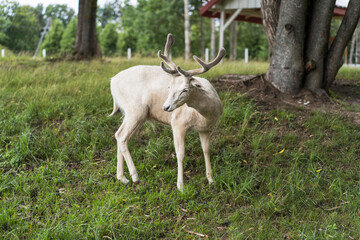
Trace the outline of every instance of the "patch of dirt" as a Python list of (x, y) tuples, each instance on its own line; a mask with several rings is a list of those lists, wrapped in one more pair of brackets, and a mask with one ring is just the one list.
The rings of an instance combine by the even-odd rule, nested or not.
[[(224, 75), (210, 81), (218, 91), (235, 91), (245, 93), (258, 104), (258, 106), (264, 110), (278, 109), (279, 108), (292, 110), (301, 108), (310, 112), (314, 110), (319, 111), (340, 114), (350, 121), (360, 125), (360, 86), (359, 81), (346, 81), (346, 83), (338, 80), (334, 83), (330, 90), (332, 96), (331, 98), (324, 92), (320, 92), (317, 94), (308, 90), (303, 90), (297, 94), (286, 94), (282, 93), (265, 80), (264, 75), (236, 75), (231, 74), (227, 75)], [(353, 110), (345, 110), (349, 108)]]

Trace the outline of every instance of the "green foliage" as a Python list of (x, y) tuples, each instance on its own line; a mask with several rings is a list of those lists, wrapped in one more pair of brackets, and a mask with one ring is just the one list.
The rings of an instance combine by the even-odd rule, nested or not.
[(6, 28), (5, 33), (7, 37), (7, 40), (5, 44), (8, 48), (14, 51), (29, 51), (29, 50), (33, 51), (36, 47), (38, 40), (39, 40), (41, 27), (39, 24), (37, 16), (34, 12), (34, 9), (29, 6), (23, 6), (13, 5), (10, 14), (7, 18), (11, 24)]
[(74, 17), (75, 15), (75, 11), (71, 8), (69, 7), (65, 4), (51, 4), (46, 7), (45, 14), (46, 18), (50, 17), (53, 19), (58, 19), (62, 22), (63, 26), (67, 26)]
[(11, 23), (9, 17), (11, 10), (14, 6), (13, 2), (11, 5), (7, 0), (2, 0), (0, 3), (0, 44), (1, 44), (5, 45), (8, 41), (8, 37), (5, 32)]
[[(117, 54), (126, 55), (127, 49), (131, 48), (133, 53), (145, 56), (155, 56), (158, 50), (163, 49), (166, 37), (169, 32), (173, 33), (177, 43), (172, 47), (172, 56), (177, 57), (184, 55), (184, 8), (183, 1), (149, 0), (139, 0), (137, 5), (133, 5), (133, 1), (127, 0), (123, 1), (114, 0), (105, 3), (103, 7), (98, 8), (97, 17), (98, 22), (97, 33), (98, 39), (105, 55)], [(51, 4), (44, 9), (43, 5), (21, 7), (16, 3), (6, 0), (2, 0), (0, 12), (0, 43), (13, 51), (17, 52), (22, 50), (31, 51), (35, 49), (42, 30), (48, 17), (60, 20), (65, 30), (60, 44), (62, 52), (70, 52), (74, 43), (76, 25), (73, 21), (75, 11), (64, 4)], [(257, 60), (267, 60), (267, 41), (261, 25), (243, 23), (239, 23), (238, 56), (243, 56), (244, 48), (249, 48), (250, 57)], [(191, 53), (201, 57), (201, 31), (203, 31), (205, 47), (210, 48), (211, 19), (200, 17), (199, 10), (203, 3), (203, 0), (190, 0)], [(60, 51), (58, 40), (59, 36), (55, 35), (56, 41), (52, 40), (50, 46), (49, 53), (56, 53)], [(229, 41), (225, 38), (225, 48), (229, 49)], [(118, 35), (114, 33), (114, 23), (117, 27)], [(230, 37), (228, 31), (224, 38)], [(103, 36), (111, 34), (110, 39)], [(201, 30), (201, 22), (203, 22), (203, 29)], [(114, 43), (116, 38), (116, 47)]]
[(71, 52), (73, 49), (74, 43), (75, 45), (77, 26), (77, 18), (74, 18), (66, 27), (63, 34), (60, 42), (61, 52)]
[[(118, 58), (107, 61), (67, 62), (48, 62), (24, 60), (0, 61), (0, 109), (0, 225), (0, 239), (190, 239), (199, 237), (189, 231), (205, 234), (211, 239), (359, 239), (360, 222), (358, 215), (360, 200), (359, 181), (359, 126), (348, 122), (340, 116), (318, 112), (310, 113), (304, 110), (282, 110), (266, 111), (242, 94), (235, 92), (220, 92), (225, 111), (212, 135), (211, 155), (215, 184), (208, 186), (200, 143), (197, 133), (189, 132), (186, 141), (185, 176), (185, 191), (181, 194), (176, 188), (177, 167), (172, 138), (171, 129), (157, 123), (154, 128), (147, 124), (130, 140), (129, 147), (140, 177), (140, 185), (123, 185), (116, 180), (116, 142), (113, 136), (121, 122), (121, 112), (110, 119), (107, 115), (112, 111), (112, 99), (109, 88), (109, 79), (122, 69), (139, 64), (149, 64), (158, 65), (159, 59), (155, 58), (123, 60)], [(217, 66), (203, 76), (210, 78), (230, 72), (244, 74), (265, 72), (268, 64), (260, 63), (252, 64), (230, 63), (225, 60), (223, 66)], [(198, 67), (195, 63), (173, 60), (188, 69)]]
[(102, 7), (98, 8), (97, 13), (97, 19), (100, 23), (103, 29), (109, 22), (114, 22), (119, 20), (120, 16), (121, 6), (119, 0), (115, 0), (112, 2), (105, 2), (104, 7)]
[[(140, 0), (135, 8), (126, 1), (122, 13), (122, 27), (126, 34), (126, 39), (136, 39), (136, 49), (131, 49), (144, 55), (155, 55), (156, 52), (164, 47), (164, 40), (169, 32), (173, 33), (174, 37), (178, 40), (171, 50), (174, 56), (183, 55), (184, 42), (180, 40), (184, 38), (183, 9), (183, 1), (152, 0)], [(123, 47), (128, 49), (128, 46)]]
[[(49, 5), (44, 12), (44, 8), (42, 4), (38, 4), (36, 7), (26, 6), (20, 6), (16, 1), (2, 0), (0, 3), (0, 43), (15, 52), (24, 51), (34, 51), (37, 45), (42, 29), (45, 25), (47, 17), (59, 18), (65, 27), (74, 16), (74, 10), (67, 7), (67, 5)], [(60, 32), (57, 31), (50, 43), (52, 50), (58, 52), (58, 40)]]
[(46, 20), (44, 14), (44, 9), (43, 4), (39, 4), (34, 8), (32, 10), (36, 16), (39, 24), (42, 27), (44, 27), (46, 23)]
[[(238, 44), (237, 48), (240, 58), (243, 58), (244, 54), (245, 48), (249, 48), (249, 57), (253, 59), (260, 60), (266, 60), (268, 55), (268, 50), (267, 39), (263, 29), (263, 25), (244, 22), (238, 22)], [(231, 34), (227, 33), (227, 37)]]
[(59, 53), (61, 48), (60, 43), (62, 39), (63, 31), (64, 33), (64, 28), (62, 24), (58, 19), (54, 19), (50, 30), (48, 34), (47, 34), (41, 47), (42, 49), (46, 49), (47, 51), (47, 53), (52, 54)]
[(133, 52), (136, 52), (136, 48), (138, 36), (135, 27), (133, 27), (132, 20), (137, 18), (136, 9), (133, 5), (129, 4), (129, 1), (125, 1), (124, 6), (122, 10), (123, 15), (122, 19), (121, 28), (121, 32), (118, 39), (117, 47), (122, 55), (126, 55), (127, 48), (131, 48)]
[(191, 33), (190, 37), (191, 43), (191, 53), (195, 55), (200, 57), (202, 53), (201, 52), (201, 21), (203, 21), (204, 42), (205, 46), (203, 47), (211, 49), (210, 48), (211, 34), (211, 19), (209, 18), (201, 17), (200, 14), (200, 9), (203, 4), (203, 0), (191, 0), (189, 1), (191, 14), (190, 17), (190, 21)]
[(115, 53), (117, 49), (118, 35), (119, 35), (117, 31), (117, 24), (113, 23), (107, 23), (105, 27), (101, 32), (100, 34), (99, 41), (102, 53), (105, 55), (111, 55)]

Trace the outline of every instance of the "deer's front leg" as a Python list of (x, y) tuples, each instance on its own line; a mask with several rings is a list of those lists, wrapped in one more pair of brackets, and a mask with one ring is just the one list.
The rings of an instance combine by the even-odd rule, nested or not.
[(210, 132), (199, 132), (200, 139), (204, 155), (205, 162), (206, 168), (206, 176), (210, 185), (211, 184), (213, 183), (212, 175), (212, 172), (210, 160), (209, 145), (210, 136)]
[(184, 183), (183, 178), (183, 162), (185, 151), (185, 141), (186, 129), (180, 126), (172, 126), (173, 129), (174, 143), (176, 154), (178, 165), (178, 167), (177, 188), (181, 191), (183, 190)]

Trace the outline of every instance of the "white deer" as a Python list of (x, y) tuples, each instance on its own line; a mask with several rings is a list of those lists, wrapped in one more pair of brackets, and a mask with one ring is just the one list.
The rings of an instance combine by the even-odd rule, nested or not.
[(135, 66), (120, 72), (111, 79), (111, 91), (114, 103), (114, 108), (110, 116), (117, 112), (119, 108), (125, 116), (122, 124), (115, 135), (117, 142), (117, 177), (122, 183), (126, 184), (130, 181), (124, 176), (124, 157), (133, 182), (137, 183), (139, 178), (128, 148), (128, 143), (130, 139), (146, 120), (154, 120), (171, 126), (173, 132), (174, 142), (178, 164), (177, 188), (182, 191), (184, 185), (183, 180), (183, 162), (185, 150), (185, 138), (186, 132), (190, 129), (199, 132), (202, 147), (206, 165), (206, 176), (210, 184), (213, 183), (209, 152), (209, 142), (211, 130), (215, 125), (223, 111), (222, 104), (218, 94), (209, 81), (203, 78), (193, 76), (199, 74), (204, 73), (221, 61), (225, 54), (225, 49), (222, 48), (215, 59), (208, 64), (201, 61), (198, 57), (194, 56), (195, 61), (203, 67), (200, 69), (185, 71), (172, 62), (169, 57), (169, 51), (174, 42), (173, 36), (169, 33), (167, 39), (163, 56), (159, 50), (158, 55), (171, 69), (166, 68), (161, 61), (161, 67), (157, 66)]

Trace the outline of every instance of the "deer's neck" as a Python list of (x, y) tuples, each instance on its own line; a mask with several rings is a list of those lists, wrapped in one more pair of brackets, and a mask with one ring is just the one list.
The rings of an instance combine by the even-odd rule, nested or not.
[(221, 115), (223, 110), (221, 101), (215, 91), (203, 89), (195, 89), (187, 103), (188, 106), (193, 108), (195, 109), (204, 117), (209, 121), (217, 121), (220, 116)]

